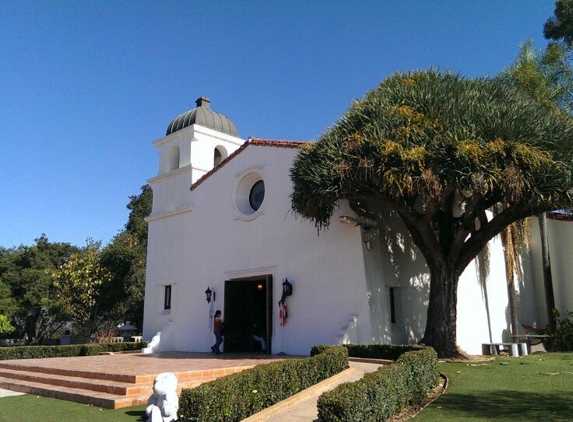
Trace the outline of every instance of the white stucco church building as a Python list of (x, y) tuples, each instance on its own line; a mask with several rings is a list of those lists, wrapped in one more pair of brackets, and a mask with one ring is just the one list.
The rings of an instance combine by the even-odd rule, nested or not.
[[(148, 218), (149, 230), (143, 338), (148, 341), (153, 340), (154, 351), (192, 351), (209, 352), (214, 340), (212, 329), (214, 310), (222, 310), (226, 331), (223, 346), (224, 352), (248, 352), (257, 349), (258, 343), (251, 341), (252, 324), (256, 321), (264, 330), (268, 346), (267, 353), (307, 355), (313, 344), (369, 343), (417, 343), (425, 329), (429, 274), (422, 255), (413, 244), (400, 220), (389, 210), (383, 224), (360, 220), (343, 201), (328, 229), (318, 233), (313, 224), (299, 218), (291, 211), (290, 198), (292, 187), (289, 170), (302, 142), (266, 140), (255, 138), (241, 139), (234, 124), (228, 117), (212, 110), (208, 98), (202, 97), (196, 101), (197, 107), (175, 118), (169, 125), (165, 136), (153, 142), (159, 157), (158, 173), (148, 181), (153, 191), (153, 208)], [(483, 257), (470, 264), (460, 279), (458, 306), (458, 346), (470, 354), (480, 354), (482, 343), (508, 341), (510, 320), (504, 262), (500, 239), (494, 239), (489, 246), (489, 259)], [(540, 260), (534, 246), (531, 254), (522, 259), (526, 281), (518, 287), (518, 310), (520, 323), (541, 326), (545, 323), (542, 278), (533, 262)], [(571, 287), (555, 285), (556, 296), (563, 311), (573, 302)], [(550, 222), (567, 226), (549, 228), (571, 243), (569, 223)], [(565, 257), (563, 273), (554, 274), (554, 280), (570, 275)], [(293, 291), (291, 295), (282, 295), (287, 286)], [(557, 247), (572, 246), (559, 243)]]

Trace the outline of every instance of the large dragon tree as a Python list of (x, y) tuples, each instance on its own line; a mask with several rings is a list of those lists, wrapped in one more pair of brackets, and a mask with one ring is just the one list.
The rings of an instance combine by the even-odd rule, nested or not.
[[(430, 70), (395, 74), (353, 104), (341, 119), (316, 141), (302, 148), (291, 170), (293, 184), (292, 207), (295, 212), (312, 221), (320, 229), (327, 227), (338, 201), (346, 199), (360, 216), (377, 219), (376, 205), (387, 204), (400, 216), (426, 261), (431, 276), (426, 328), (422, 342), (435, 348), (440, 357), (458, 356), (456, 340), (457, 290), (460, 275), (490, 240), (513, 222), (545, 211), (572, 206), (573, 121), (569, 117), (540, 106), (534, 99), (504, 82), (485, 78), (472, 79), (449, 73)], [(486, 213), (495, 208), (496, 214)]]

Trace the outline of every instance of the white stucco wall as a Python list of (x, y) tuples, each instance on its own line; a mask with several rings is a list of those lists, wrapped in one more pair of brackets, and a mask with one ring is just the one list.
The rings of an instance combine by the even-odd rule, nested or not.
[[(170, 218), (150, 222), (144, 336), (147, 340), (171, 320), (176, 335), (173, 345), (174, 350), (208, 351), (213, 341), (208, 319), (209, 309), (203, 292), (209, 286), (217, 292), (216, 308), (223, 308), (224, 281), (233, 278), (271, 274), (274, 279), (273, 299), (276, 304), (280, 297), (282, 280), (287, 277), (294, 287), (294, 295), (288, 298), (289, 318), (285, 328), (278, 325), (278, 303), (274, 309), (272, 350), (276, 353), (308, 354), (312, 345), (322, 343), (332, 344), (343, 331), (353, 315), (357, 315), (357, 331), (360, 341), (367, 342), (371, 338), (370, 321), (359, 228), (338, 222), (336, 215), (329, 230), (320, 233), (308, 222), (295, 218), (290, 211), (290, 180), (288, 173), (297, 149), (251, 146), (225, 165), (190, 194), (193, 211)], [(236, 187), (246, 169), (255, 169), (265, 180), (265, 199), (255, 218), (248, 217), (241, 219), (234, 199)], [(163, 312), (163, 284), (173, 284), (172, 310)], [(345, 208), (337, 213), (352, 213)]]

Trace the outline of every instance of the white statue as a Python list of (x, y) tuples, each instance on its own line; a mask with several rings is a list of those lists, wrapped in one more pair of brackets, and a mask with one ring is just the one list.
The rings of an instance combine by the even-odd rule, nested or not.
[(178, 403), (177, 388), (177, 377), (172, 373), (165, 372), (156, 376), (153, 386), (153, 392), (148, 401), (148, 405), (146, 409), (146, 414), (149, 416), (147, 422), (171, 422), (177, 420)]
[(142, 353), (147, 354), (151, 354), (155, 352), (159, 345), (161, 337), (161, 332), (157, 332), (157, 333), (148, 344), (147, 347), (146, 347), (142, 349)]

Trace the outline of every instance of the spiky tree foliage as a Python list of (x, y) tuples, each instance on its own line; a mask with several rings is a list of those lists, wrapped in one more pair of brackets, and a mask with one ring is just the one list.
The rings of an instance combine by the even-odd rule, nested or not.
[[(290, 172), (294, 187), (291, 201), (295, 212), (314, 222), (318, 228), (327, 227), (339, 200), (346, 199), (358, 214), (372, 218), (379, 218), (368, 204), (383, 203), (391, 206), (403, 221), (424, 257), (430, 272), (430, 291), (426, 327), (422, 342), (435, 348), (441, 357), (457, 355), (456, 337), (457, 291), (459, 277), (466, 267), (492, 238), (513, 222), (545, 211), (571, 205), (572, 172), (573, 122), (567, 117), (541, 107), (531, 97), (499, 80), (465, 78), (459, 75), (431, 70), (394, 74), (352, 106), (333, 128), (301, 149)], [(486, 211), (496, 206), (500, 211), (489, 220)]]

